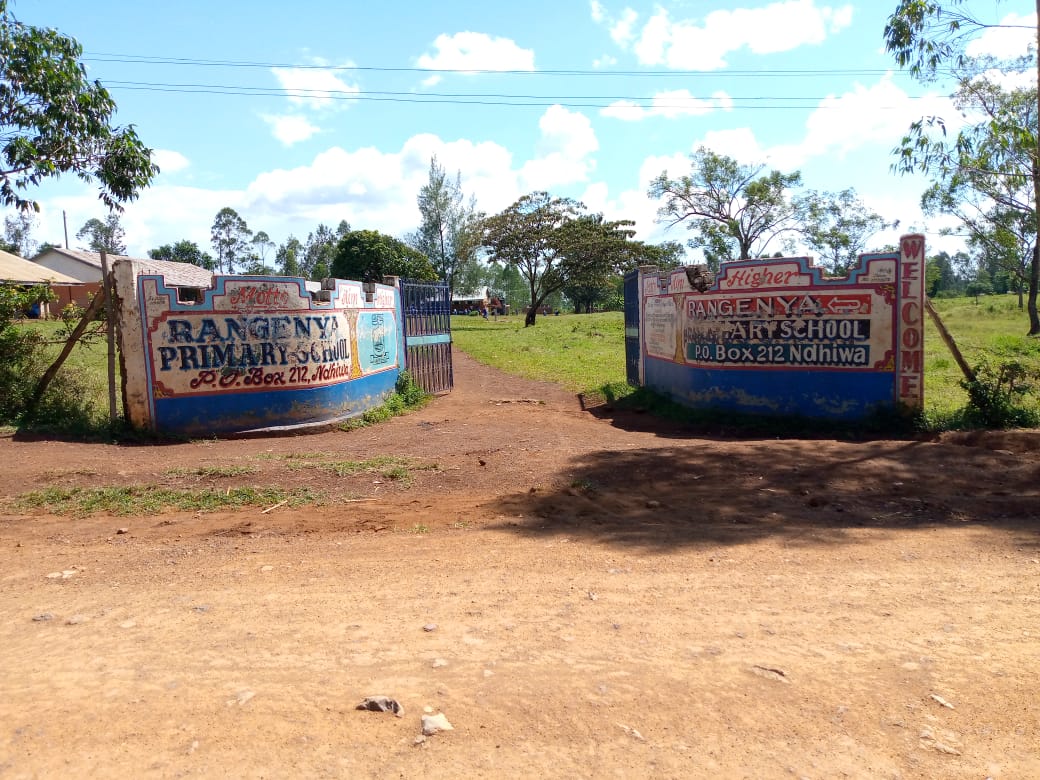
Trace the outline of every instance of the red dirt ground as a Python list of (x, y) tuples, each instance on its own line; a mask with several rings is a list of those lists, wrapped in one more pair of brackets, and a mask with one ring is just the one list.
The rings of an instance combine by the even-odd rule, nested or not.
[[(135, 447), (0, 438), (0, 659), (0, 777), (458, 777), (601, 777), (1040, 778), (1037, 687), (1040, 656), (1040, 433), (963, 434), (932, 441), (741, 440), (702, 437), (641, 415), (583, 411), (574, 397), (554, 386), (509, 378), (457, 354), (455, 391), (415, 413), (357, 431)], [(138, 517), (54, 516), (18, 507), (15, 496), (51, 485), (306, 486), (326, 496), (318, 505)], [(386, 455), (410, 458), (410, 481), (370, 472), (340, 477), (312, 465)], [(364, 696), (389, 695), (404, 705), (404, 717), (354, 710)], [(455, 729), (417, 742), (423, 708), (444, 713)], [(195, 476), (232, 466), (239, 476)]]

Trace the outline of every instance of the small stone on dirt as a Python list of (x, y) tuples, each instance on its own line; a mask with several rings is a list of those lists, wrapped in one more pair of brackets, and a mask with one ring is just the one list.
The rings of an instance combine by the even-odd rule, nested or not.
[(435, 631), (439, 626), (435, 623), (428, 623), (423, 626), (423, 631), (427, 632), (431, 632)]
[(750, 670), (758, 676), (784, 683), (789, 684), (790, 680), (782, 669), (755, 665)]
[(448, 665), (448, 662), (444, 659), (438, 658), (434, 659), (431, 665), (434, 668), (440, 668), (444, 667)]
[(645, 741), (645, 737), (637, 730), (624, 724), (618, 723), (617, 724), (624, 732), (632, 737), (641, 741)]
[(86, 616), (81, 614), (77, 614), (70, 617), (65, 621), (66, 625), (76, 625), (81, 624), (87, 622), (89, 618)]
[(121, 535), (129, 533), (129, 528), (126, 527), (122, 527), (117, 529), (116, 534)]
[(646, 507), (650, 509), (656, 509), (661, 507), (660, 501), (654, 500), (648, 500), (645, 504)]
[(439, 713), (434, 715), (423, 715), (421, 719), (422, 729), (423, 736), (431, 736), (439, 732), (444, 731), (454, 730), (452, 725), (443, 713)]
[(53, 613), (46, 612), (35, 615), (32, 619), (35, 622), (42, 622), (49, 621), (53, 619)]
[(372, 697), (366, 697), (355, 709), (360, 710), (380, 712), (392, 712), (398, 717), (403, 717), (404, 710), (401, 704), (396, 700), (386, 696), (376, 696)]

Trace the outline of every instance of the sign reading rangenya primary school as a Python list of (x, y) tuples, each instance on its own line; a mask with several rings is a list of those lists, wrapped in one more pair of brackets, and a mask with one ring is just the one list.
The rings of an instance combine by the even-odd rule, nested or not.
[(919, 409), (923, 402), (924, 237), (914, 235), (902, 237), (899, 252), (864, 255), (846, 277), (828, 277), (807, 258), (785, 258), (726, 263), (712, 284), (693, 286), (686, 268), (663, 273), (641, 270), (636, 285), (627, 286), (639, 296), (639, 362), (630, 362), (629, 381), (662, 392), (687, 405), (702, 408), (722, 408), (764, 414), (798, 414), (814, 417), (857, 419), (882, 409)]
[(129, 262), (116, 264), (115, 272), (126, 380), (125, 394), (130, 421), (136, 426), (166, 432), (197, 434), (258, 430), (326, 422), (351, 416), (382, 403), (393, 390), (402, 365), (403, 337), (400, 321), (400, 293), (396, 287), (330, 279), (325, 289), (309, 292), (303, 279), (281, 277), (217, 276), (209, 288), (187, 288), (168, 285), (162, 274), (150, 274)]

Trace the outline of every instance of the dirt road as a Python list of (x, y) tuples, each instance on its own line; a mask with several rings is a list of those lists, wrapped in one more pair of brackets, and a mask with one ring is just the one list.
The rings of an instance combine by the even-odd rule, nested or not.
[[(1030, 432), (951, 437), (943, 441), (726, 440), (701, 438), (638, 415), (590, 414), (555, 386), (515, 380), (457, 356), (457, 390), (417, 413), (356, 432), (130, 447), (2, 438), (0, 485), (0, 777), (481, 777), (1040, 778), (1040, 524), (1040, 435)], [(58, 517), (17, 508), (12, 497), (51, 485), (302, 486), (326, 496), (318, 506), (230, 512)], [(373, 470), (339, 477), (327, 465), (389, 455), (410, 458), (403, 475)], [(455, 729), (418, 740), (423, 709), (443, 713)], [(354, 710), (365, 696), (398, 699), (405, 715)]]

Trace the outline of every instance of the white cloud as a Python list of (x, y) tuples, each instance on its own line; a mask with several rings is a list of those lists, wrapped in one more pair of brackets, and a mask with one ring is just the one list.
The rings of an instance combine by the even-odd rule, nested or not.
[(647, 242), (678, 241), (684, 244), (689, 235), (682, 225), (670, 228), (656, 222), (657, 210), (661, 204), (646, 195), (651, 183), (663, 170), (674, 176), (689, 172), (689, 157), (683, 153), (665, 156), (649, 156), (643, 160), (639, 170), (636, 187), (619, 192), (616, 197), (610, 197), (608, 186), (600, 181), (590, 184), (580, 198), (590, 211), (603, 213), (608, 219), (629, 219), (635, 222), (636, 238)]
[(770, 54), (792, 50), (802, 46), (822, 43), (829, 35), (837, 33), (851, 25), (853, 13), (852, 4), (835, 7), (817, 5), (817, 0), (782, 0), (760, 8), (711, 11), (699, 22), (695, 20), (673, 20), (666, 9), (659, 6), (636, 36), (634, 29), (638, 16), (628, 8), (621, 20), (611, 23), (610, 36), (624, 49), (634, 40), (633, 50), (641, 64), (681, 69), (714, 70), (725, 67), (727, 54), (745, 47), (755, 54)]
[(843, 155), (857, 148), (870, 144), (882, 144), (891, 148), (905, 135), (911, 123), (925, 116), (939, 116), (944, 118), (948, 133), (958, 131), (964, 119), (948, 97), (931, 92), (918, 99), (912, 98), (894, 83), (890, 72), (874, 85), (867, 87), (857, 84), (851, 91), (839, 96), (826, 98), (806, 121), (807, 134), (801, 145), (803, 159), (822, 154), (834, 154)]
[(620, 100), (601, 110), (601, 115), (627, 121), (637, 121), (657, 116), (671, 119), (683, 116), (702, 116), (717, 110), (729, 111), (732, 107), (732, 100), (728, 94), (722, 91), (717, 91), (708, 99), (694, 97), (687, 89), (658, 92), (653, 98), (649, 107), (645, 107), (632, 100)]
[[(209, 251), (210, 227), (216, 213), (225, 206), (237, 207), (241, 202), (241, 193), (233, 190), (215, 190), (158, 183), (142, 191), (138, 200), (126, 204), (119, 219), (126, 233), (128, 253), (132, 256), (146, 257), (149, 249), (184, 239), (195, 241), (203, 250)], [(74, 235), (91, 217), (104, 218), (106, 211), (89, 185), (84, 185), (83, 194), (42, 199), (38, 240), (64, 246), (63, 214), (67, 216), (69, 244), (73, 249), (85, 244)]]
[(626, 8), (622, 13), (621, 18), (612, 22), (610, 28), (610, 35), (613, 41), (624, 49), (635, 39), (635, 33), (634, 29), (639, 16), (632, 8)]
[(271, 126), (274, 137), (287, 147), (309, 139), (321, 129), (314, 125), (305, 117), (297, 115), (265, 115), (261, 117), (267, 124)]
[(155, 149), (152, 153), (152, 159), (154, 163), (158, 165), (162, 173), (174, 173), (185, 169), (190, 166), (190, 161), (182, 154), (173, 150)]
[(450, 36), (443, 34), (436, 38), (433, 44), (436, 53), (421, 55), (417, 62), (418, 67), (431, 70), (482, 71), (534, 70), (534, 51), (520, 47), (511, 39), (490, 36), (483, 33), (464, 31)]
[(304, 235), (320, 221), (335, 225), (344, 218), (357, 228), (374, 229), (400, 237), (415, 228), (419, 218), (415, 196), (427, 180), (431, 155), (435, 155), (448, 172), (460, 171), (465, 195), (475, 195), (481, 208), (490, 211), (499, 211), (519, 196), (518, 173), (513, 167), (511, 154), (503, 147), (493, 142), (476, 142), (464, 139), (448, 142), (430, 134), (420, 134), (408, 139), (398, 151), (383, 151), (370, 147), (349, 150), (333, 147), (317, 155), (310, 164), (291, 169), (277, 169), (260, 174), (248, 186), (241, 199), (242, 214), (253, 224), (274, 226), (265, 230), (273, 236), (282, 235), (291, 230)]
[(599, 23), (603, 21), (606, 13), (604, 8), (598, 0), (591, 0), (590, 7), (591, 17), (594, 22)]
[(1037, 17), (1036, 13), (1021, 15), (1012, 13), (1001, 19), (998, 27), (987, 28), (975, 39), (968, 43), (965, 50), (968, 55), (974, 57), (990, 56), (1005, 59), (1025, 55), (1031, 48), (1035, 49), (1037, 40)]
[(870, 145), (880, 146), (886, 151), (894, 147), (906, 133), (911, 123), (925, 116), (943, 116), (948, 133), (956, 133), (965, 120), (948, 97), (931, 92), (918, 99), (912, 98), (893, 81), (890, 72), (872, 86), (855, 85), (848, 93), (826, 97), (806, 119), (804, 137), (796, 143), (762, 146), (752, 128), (746, 127), (707, 132), (693, 147), (703, 145), (717, 153), (732, 157), (743, 163), (763, 163), (782, 171), (798, 170), (810, 159), (823, 156), (839, 161), (851, 152)]
[[(501, 210), (527, 191), (585, 184), (592, 173), (599, 144), (588, 117), (555, 105), (544, 112), (538, 123), (540, 138), (535, 157), (519, 164), (508, 149), (496, 142), (462, 139), (447, 141), (428, 133), (413, 135), (396, 150), (385, 151), (372, 147), (326, 149), (303, 166), (263, 171), (242, 189), (209, 190), (196, 187), (175, 187), (158, 182), (142, 192), (141, 199), (127, 205), (122, 218), (130, 254), (144, 256), (149, 248), (187, 238), (209, 250), (209, 228), (217, 211), (226, 206), (236, 209), (253, 230), (264, 230), (279, 244), (291, 233), (302, 239), (321, 222), (333, 226), (345, 219), (356, 228), (375, 229), (399, 237), (415, 229), (419, 220), (415, 197), (427, 180), (432, 154), (451, 175), (459, 171), (465, 196), (474, 195), (481, 209), (491, 214)], [(40, 240), (61, 242), (61, 211), (69, 212), (71, 232), (92, 216), (100, 216), (96, 195), (86, 184), (81, 195), (43, 200)]]
[(271, 68), (282, 89), (289, 93), (289, 100), (293, 104), (313, 109), (325, 109), (333, 107), (341, 107), (348, 104), (344, 99), (357, 94), (360, 90), (359, 85), (347, 83), (331, 70), (316, 68)]
[(536, 158), (526, 162), (521, 171), (521, 179), (527, 190), (548, 190), (561, 186), (586, 181), (596, 164), (590, 157), (600, 147), (589, 118), (578, 112), (573, 112), (558, 104), (547, 109), (539, 121), (541, 137)]

